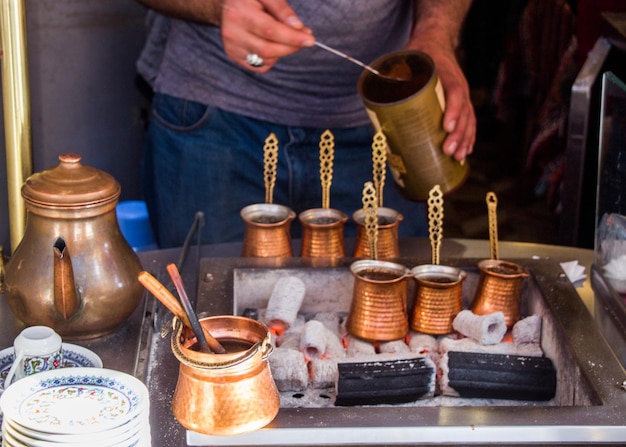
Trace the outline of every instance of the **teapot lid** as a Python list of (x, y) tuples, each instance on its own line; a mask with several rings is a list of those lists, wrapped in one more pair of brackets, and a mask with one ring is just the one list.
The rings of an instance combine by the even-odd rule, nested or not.
[(92, 205), (97, 205), (117, 200), (121, 192), (121, 188), (118, 182), (110, 175), (92, 167), (81, 165), (81, 155), (73, 153), (59, 154), (60, 165), (32, 175), (28, 178), (22, 188), (22, 195), (26, 202), (45, 207), (72, 207)]

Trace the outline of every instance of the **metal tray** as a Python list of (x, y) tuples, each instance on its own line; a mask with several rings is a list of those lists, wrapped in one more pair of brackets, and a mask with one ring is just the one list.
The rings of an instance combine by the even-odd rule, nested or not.
[[(188, 445), (339, 445), (356, 442), (361, 445), (401, 445), (417, 443), (443, 443), (486, 444), (491, 442), (559, 444), (581, 442), (623, 442), (626, 438), (626, 392), (623, 388), (626, 373), (608, 344), (599, 332), (592, 317), (557, 262), (547, 259), (509, 259), (525, 266), (531, 273), (524, 292), (525, 314), (540, 312), (544, 318), (543, 340), (551, 340), (542, 346), (547, 355), (557, 363), (559, 389), (556, 400), (549, 405), (473, 406), (409, 407), (302, 408), (282, 408), (274, 421), (264, 429), (248, 434), (230, 437), (214, 437), (187, 432)], [(197, 311), (203, 315), (234, 314), (238, 302), (244, 300), (240, 282), (249, 274), (269, 278), (279, 270), (310, 275), (319, 293), (325, 296), (324, 283), (314, 278), (328, 268), (335, 272), (347, 272), (352, 259), (340, 259), (330, 264), (323, 260), (299, 258), (279, 259), (239, 258), (206, 258), (200, 260), (198, 284)], [(462, 268), (477, 278), (476, 259), (442, 259), (441, 263)], [(410, 267), (427, 263), (427, 259), (402, 259), (398, 261)], [(466, 302), (471, 295), (472, 280), (468, 280), (464, 294)], [(259, 286), (258, 294), (268, 294)], [(172, 390), (173, 377), (167, 387)]]

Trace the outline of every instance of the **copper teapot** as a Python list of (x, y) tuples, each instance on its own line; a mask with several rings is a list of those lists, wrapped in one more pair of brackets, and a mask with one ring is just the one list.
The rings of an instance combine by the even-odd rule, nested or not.
[(80, 163), (81, 157), (76, 154), (61, 154), (59, 166), (31, 175), (21, 189), (27, 211), (26, 225), (23, 238), (6, 266), (5, 279), (5, 294), (8, 304), (14, 315), (26, 325), (43, 325), (53, 327), (64, 339), (84, 339), (97, 337), (112, 331), (134, 312), (143, 295), (143, 287), (136, 279), (142, 268), (140, 261), (121, 233), (116, 216), (116, 208), (121, 190), (119, 183), (108, 174)]

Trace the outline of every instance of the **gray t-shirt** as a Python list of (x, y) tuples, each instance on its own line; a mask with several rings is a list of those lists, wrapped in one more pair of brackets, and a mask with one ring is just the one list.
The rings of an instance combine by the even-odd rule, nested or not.
[[(307, 48), (283, 58), (267, 73), (262, 75), (251, 72), (231, 62), (224, 53), (219, 28), (180, 20), (172, 20), (164, 55), (155, 83), (156, 91), (210, 105), (232, 112), (282, 125), (313, 127), (350, 127), (369, 123), (363, 103), (357, 94), (357, 82), (362, 68), (317, 47)], [(304, 23), (312, 29), (317, 40), (368, 63), (387, 53), (404, 47), (408, 40), (413, 21), (412, 0), (291, 0), (290, 4)]]

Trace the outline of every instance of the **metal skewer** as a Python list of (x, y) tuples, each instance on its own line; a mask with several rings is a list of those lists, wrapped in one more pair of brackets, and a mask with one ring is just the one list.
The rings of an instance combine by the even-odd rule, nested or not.
[(315, 45), (327, 51), (347, 60), (382, 78), (391, 80), (396, 81), (409, 81), (409, 79), (405, 79), (389, 76), (381, 73), (381, 72), (367, 64), (344, 53), (336, 49), (322, 43), (316, 40)]

